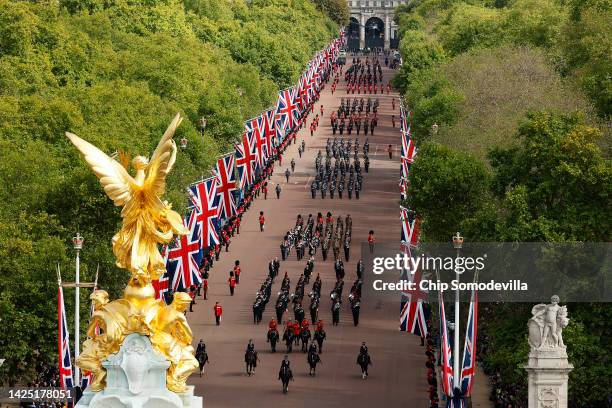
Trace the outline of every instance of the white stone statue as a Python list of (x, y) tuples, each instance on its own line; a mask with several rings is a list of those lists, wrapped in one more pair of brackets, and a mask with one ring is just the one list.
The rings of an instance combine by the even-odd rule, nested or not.
[(562, 330), (569, 324), (569, 319), (567, 316), (567, 307), (558, 305), (560, 298), (555, 295), (551, 297), (551, 304), (541, 304), (535, 305), (532, 309), (532, 316), (529, 320), (528, 324), (529, 332), (529, 343), (532, 350), (547, 350), (559, 348), (566, 349), (562, 337)]

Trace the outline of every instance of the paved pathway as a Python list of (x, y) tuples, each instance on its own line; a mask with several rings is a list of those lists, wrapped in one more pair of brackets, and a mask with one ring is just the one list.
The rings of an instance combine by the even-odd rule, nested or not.
[[(299, 159), (296, 145), (291, 145), (284, 156), (282, 169), (277, 164), (267, 200), (260, 196), (244, 216), (240, 235), (233, 238), (229, 253), (224, 253), (211, 272), (208, 301), (199, 300), (188, 318), (194, 333), (194, 344), (203, 337), (211, 360), (203, 377), (192, 376), (188, 383), (196, 385), (196, 393), (203, 396), (206, 407), (337, 407), (341, 404), (352, 407), (400, 406), (423, 407), (428, 406), (424, 350), (416, 336), (398, 332), (399, 299), (387, 302), (369, 299), (365, 286), (362, 301), (360, 325), (354, 328), (346, 297), (355, 277), (355, 266), (370, 229), (376, 230), (377, 242), (399, 243), (400, 229), (398, 218), (399, 130), (391, 127), (391, 99), (398, 94), (380, 95), (379, 124), (374, 136), (370, 136), (370, 172), (364, 175), (364, 186), (360, 200), (348, 200), (345, 190), (344, 199), (311, 199), (310, 182), (314, 174), (314, 159), (318, 150), (324, 151), (326, 139), (331, 136), (329, 114), (339, 106), (341, 97), (346, 97), (343, 77), (335, 94), (331, 96), (330, 83), (326, 86), (319, 103), (324, 105), (325, 112), (315, 136), (311, 137), (307, 127), (297, 136), (298, 144), (302, 138), (306, 141), (306, 153)], [(295, 379), (290, 385), (289, 393), (284, 396), (277, 376), (284, 348), (280, 343), (277, 354), (271, 354), (265, 339), (267, 323), (273, 316), (276, 297), (281, 281), (277, 279), (261, 325), (253, 325), (251, 308), (256, 292), (266, 276), (268, 260), (280, 255), (279, 246), (284, 233), (293, 226), (298, 212), (306, 218), (308, 214), (331, 211), (334, 217), (350, 213), (353, 219), (353, 235), (350, 262), (346, 263), (344, 301), (340, 326), (332, 328), (329, 295), (334, 282), (333, 255), (324, 263), (319, 251), (316, 256), (314, 275), (320, 273), (323, 280), (322, 296), (319, 314), (326, 324), (327, 338), (316, 377), (309, 377), (305, 353), (295, 352), (289, 355)], [(261, 360), (253, 377), (246, 377), (243, 360), (245, 347), (250, 338), (254, 339)], [(369, 378), (362, 381), (356, 359), (361, 341), (367, 342), (373, 362)], [(293, 250), (289, 260), (281, 263), (280, 275), (287, 271), (294, 286), (307, 261), (297, 262)], [(227, 283), (228, 275), (236, 259), (240, 259), (243, 272), (235, 296), (230, 297)], [(215, 327), (212, 308), (216, 300), (222, 304), (224, 312), (221, 326)], [(296, 171), (287, 185), (282, 174), (293, 156), (297, 161)], [(265, 233), (260, 232), (257, 219), (260, 211), (264, 211), (267, 220)], [(386, 149), (389, 143), (397, 148), (393, 160), (389, 160)], [(280, 182), (283, 189), (280, 200), (275, 199), (274, 186)], [(385, 85), (392, 75), (391, 71), (383, 70)], [(362, 133), (359, 140), (362, 147), (365, 139)]]

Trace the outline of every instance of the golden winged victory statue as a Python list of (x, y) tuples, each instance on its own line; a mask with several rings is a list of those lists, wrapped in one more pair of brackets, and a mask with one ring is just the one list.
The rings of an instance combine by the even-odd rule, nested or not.
[[(86, 161), (98, 178), (105, 192), (116, 206), (121, 206), (122, 227), (111, 240), (117, 266), (129, 270), (132, 276), (124, 292), (124, 298), (109, 302), (98, 302), (88, 330), (89, 339), (84, 345), (84, 350), (77, 360), (77, 365), (95, 373), (91, 389), (97, 392), (105, 388), (105, 373), (101, 363), (111, 354), (117, 353), (127, 334), (136, 333), (148, 336), (154, 348), (171, 363), (167, 373), (167, 388), (175, 392), (185, 392), (187, 376), (197, 367), (191, 344), (192, 332), (182, 314), (175, 311), (177, 307), (182, 308), (183, 298), (179, 294), (171, 306), (155, 298), (151, 280), (158, 278), (167, 270), (158, 246), (171, 242), (174, 235), (184, 235), (189, 232), (178, 213), (172, 210), (169, 203), (160, 199), (165, 191), (166, 179), (175, 162), (177, 150), (173, 136), (182, 119), (178, 113), (168, 127), (149, 160), (142, 156), (136, 156), (131, 163), (137, 173), (132, 178), (126, 167), (91, 144), (72, 133), (65, 134), (83, 155)], [(96, 291), (91, 295), (94, 300), (102, 296)], [(95, 328), (101, 329), (97, 335)]]

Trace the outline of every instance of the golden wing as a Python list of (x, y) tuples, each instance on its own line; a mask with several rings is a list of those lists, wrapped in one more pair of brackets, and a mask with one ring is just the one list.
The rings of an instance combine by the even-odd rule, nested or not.
[(168, 127), (155, 150), (146, 169), (146, 177), (144, 187), (145, 191), (154, 193), (158, 197), (162, 196), (165, 191), (165, 181), (175, 162), (177, 149), (174, 140), (172, 139), (177, 128), (181, 123), (183, 118), (178, 113)]
[(135, 184), (134, 180), (122, 165), (91, 144), (72, 133), (66, 132), (66, 135), (79, 151), (83, 154), (85, 159), (98, 178), (105, 192), (114, 202), (115, 206), (124, 206), (133, 196), (133, 191)]

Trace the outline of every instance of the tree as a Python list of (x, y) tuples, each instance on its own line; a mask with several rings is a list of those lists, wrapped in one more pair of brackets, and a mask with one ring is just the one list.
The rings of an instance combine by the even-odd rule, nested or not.
[[(490, 153), (491, 164), (494, 171), (493, 190), (499, 196), (507, 194), (506, 192), (518, 189), (524, 203), (526, 222), (541, 223), (546, 219), (549, 228), (565, 240), (592, 241), (609, 241), (612, 225), (609, 215), (612, 209), (610, 205), (612, 194), (612, 162), (604, 158), (597, 142), (601, 137), (601, 132), (594, 128), (585, 124), (582, 116), (575, 114), (557, 114), (549, 112), (536, 112), (528, 115), (527, 120), (518, 130), (517, 136), (521, 141), (521, 146), (509, 149), (495, 149)], [(513, 219), (507, 223), (514, 223)]]
[(422, 236), (425, 241), (432, 242), (446, 242), (453, 231), (458, 231), (462, 223), (483, 206), (487, 199), (490, 176), (482, 162), (465, 153), (457, 151), (436, 143), (425, 143), (419, 147), (418, 155), (411, 169), (408, 199), (406, 204), (417, 212), (422, 219)]

